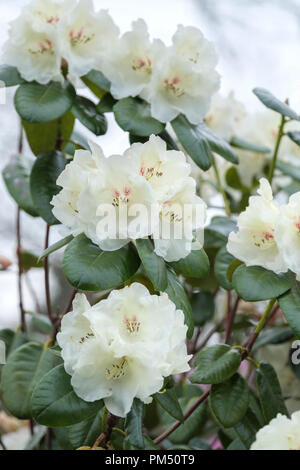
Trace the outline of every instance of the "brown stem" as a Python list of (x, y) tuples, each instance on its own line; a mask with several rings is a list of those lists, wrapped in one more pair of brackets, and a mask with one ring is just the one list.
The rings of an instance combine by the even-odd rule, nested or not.
[(18, 269), (18, 287), (19, 303), (20, 315), (21, 325), (21, 329), (24, 333), (26, 331), (25, 312), (25, 311), (23, 303), (23, 297), (22, 276), (23, 272), (21, 258), (21, 211), (19, 207), (18, 206), (17, 213), (17, 221), (16, 225), (17, 237), (17, 247)]
[(94, 444), (93, 443), (92, 449), (97, 449), (95, 448), (99, 447), (99, 445), (101, 442), (102, 441), (105, 439), (105, 434), (106, 433), (102, 432), (97, 439)]
[[(44, 259), (44, 266), (45, 286), (45, 291), (46, 301), (47, 313), (49, 318), (52, 323), (54, 322), (52, 314), (51, 305), (50, 291), (49, 276), (49, 270), (48, 257), (47, 255)], [(46, 233), (44, 250), (45, 249), (46, 250), (49, 246), (49, 237), (50, 227), (47, 223)]]
[(52, 432), (51, 428), (47, 428), (45, 438), (45, 444), (46, 450), (52, 450)]
[(240, 301), (240, 297), (237, 297), (237, 298), (232, 309), (230, 308), (228, 312), (228, 316), (226, 326), (226, 330), (225, 343), (227, 344), (231, 344), (231, 338), (232, 330), (238, 306)]
[[(210, 389), (209, 389), (199, 397), (199, 398), (187, 411), (184, 415), (184, 420), (186, 420), (196, 409), (199, 405), (207, 399), (210, 393)], [(154, 444), (158, 444), (161, 442), (180, 426), (183, 423), (180, 421), (176, 421), (173, 425), (154, 440)]]
[(0, 436), (0, 446), (1, 446), (3, 450), (7, 450), (7, 449), (2, 440)]

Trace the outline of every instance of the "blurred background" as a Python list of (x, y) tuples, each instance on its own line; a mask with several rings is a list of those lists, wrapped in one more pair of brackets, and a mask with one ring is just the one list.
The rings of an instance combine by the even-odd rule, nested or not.
[[(243, 102), (250, 111), (259, 110), (262, 106), (250, 91), (256, 86), (265, 87), (271, 91), (279, 98), (284, 99), (288, 97), (293, 108), (300, 111), (300, 0), (219, 0), (148, 0), (93, 0), (97, 9), (102, 8), (108, 9), (123, 33), (129, 28), (132, 21), (141, 17), (148, 23), (150, 34), (169, 43), (178, 24), (198, 26), (210, 40), (214, 43), (219, 55), (219, 71), (222, 77), (221, 93), (227, 95), (231, 90), (235, 91), (236, 98)], [(1, 295), (0, 318), (0, 328), (16, 327), (19, 321), (17, 287), (16, 240), (15, 229), (16, 207), (6, 190), (1, 177), (0, 182), (1, 203), (0, 208), (0, 258), (5, 257), (12, 261), (12, 265), (7, 270), (0, 272), (0, 289)], [(6, 165), (17, 151), (19, 128), (19, 120), (13, 108), (14, 88), (7, 90), (6, 105), (0, 104), (0, 171)], [(45, 223), (22, 213), (22, 247), (39, 255), (42, 251), (45, 233)], [(25, 277), (25, 309), (30, 310), (43, 309), (44, 296), (42, 271), (34, 268)], [(128, 137), (119, 130), (110, 117), (109, 132), (103, 137), (95, 138), (103, 147), (106, 154), (119, 153), (128, 147)], [(18, 15), (27, 0), (0, 0), (0, 48), (6, 40), (9, 22)], [(69, 288), (60, 274), (60, 254), (56, 254), (51, 257), (52, 277), (52, 291), (56, 294), (53, 303), (57, 307), (64, 307)], [(63, 236), (59, 227), (51, 228), (51, 244)]]

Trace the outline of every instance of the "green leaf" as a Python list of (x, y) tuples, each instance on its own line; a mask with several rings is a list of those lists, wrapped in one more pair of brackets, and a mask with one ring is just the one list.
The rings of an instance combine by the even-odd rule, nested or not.
[(158, 134), (164, 130), (165, 125), (152, 117), (150, 110), (150, 105), (136, 98), (129, 97), (120, 100), (113, 108), (116, 121), (121, 128), (137, 136), (149, 136), (152, 134)]
[(17, 349), (10, 355), (6, 364), (3, 368), (1, 384), (2, 390), (2, 398), (6, 408), (16, 417), (20, 419), (27, 419), (31, 417), (31, 396), (35, 386), (43, 376), (57, 364), (57, 358), (41, 345), (36, 343), (30, 342)]
[(30, 176), (32, 169), (33, 164), (33, 160), (30, 159), (24, 156), (17, 156), (15, 161), (7, 165), (3, 170), (3, 178), (7, 189), (9, 193), (21, 209), (33, 217), (37, 217), (38, 213), (34, 206), (30, 191)]
[(231, 349), (230, 346), (223, 344), (218, 344), (216, 345), (204, 348), (196, 357), (195, 364), (195, 369), (189, 378), (192, 383), (205, 384), (218, 384), (230, 378), (238, 369), (241, 362), (241, 354), (235, 349)]
[(287, 132), (287, 136), (295, 143), (299, 146), (300, 146), (300, 132), (298, 131), (289, 131), (291, 132)]
[(293, 286), (291, 290), (287, 292), (278, 299), (279, 304), (282, 311), (289, 325), (297, 337), (300, 338), (300, 285), (297, 281)]
[(222, 287), (228, 291), (232, 289), (232, 285), (227, 278), (227, 271), (232, 262), (233, 262), (234, 258), (229, 252), (228, 254), (226, 247), (222, 247), (218, 252), (215, 261), (214, 270), (216, 278), (221, 287)]
[(53, 225), (59, 223), (52, 213), (52, 207), (50, 203), (54, 195), (56, 195), (61, 189), (56, 183), (58, 177), (64, 169), (67, 163), (66, 159), (62, 153), (57, 151), (52, 151), (40, 155), (36, 160), (33, 166), (30, 179), (30, 183), (31, 193), (35, 208), (36, 208), (40, 215), (49, 225)]
[(255, 301), (268, 300), (274, 298), (276, 298), (290, 289), (294, 282), (294, 276), (291, 272), (286, 273), (276, 274), (273, 272), (258, 266), (253, 266), (249, 267), (242, 265), (235, 270), (232, 281), (234, 288), (240, 297), (246, 301)]
[(260, 368), (256, 372), (257, 387), (259, 393), (259, 397), (263, 412), (266, 422), (268, 423), (280, 413), (288, 416), (288, 412), (285, 405), (280, 386), (276, 373), (272, 365), (266, 362), (260, 362)]
[(33, 124), (23, 120), (23, 124), (28, 142), (32, 151), (36, 156), (49, 151), (56, 150), (58, 136), (64, 143), (69, 140), (72, 134), (74, 125), (75, 119), (72, 113), (69, 110), (64, 116), (54, 121), (47, 123)]
[(249, 389), (246, 381), (238, 374), (234, 374), (227, 382), (212, 385), (210, 396), (210, 405), (213, 412), (218, 421), (221, 423), (224, 428), (228, 428), (232, 427), (242, 420), (247, 411), (249, 403)]
[(210, 265), (208, 257), (203, 249), (199, 250), (194, 250), (186, 257), (176, 262), (171, 262), (167, 263), (177, 272), (181, 274), (186, 277), (200, 279), (207, 276), (210, 270)]
[(261, 153), (266, 154), (270, 153), (271, 150), (268, 147), (251, 143), (240, 138), (236, 137), (232, 137), (230, 144), (235, 147), (245, 150), (257, 153)]
[(97, 439), (101, 432), (102, 424), (102, 413), (98, 412), (96, 415), (86, 420), (74, 425), (67, 428), (67, 435), (73, 449), (78, 449), (79, 447), (86, 446), (92, 447)]
[(110, 93), (107, 92), (102, 98), (98, 105), (96, 107), (97, 112), (102, 113), (106, 113), (113, 112), (113, 107), (117, 102)]
[(168, 389), (166, 390), (162, 393), (157, 393), (155, 394), (155, 398), (162, 408), (164, 408), (167, 412), (170, 415), (174, 418), (179, 421), (183, 421), (184, 419), (183, 413), (180, 405), (175, 391), (173, 387), (172, 389)]
[(9, 87), (19, 85), (26, 82), (21, 76), (17, 68), (12, 66), (6, 65), (1, 65), (0, 68), (0, 80), (4, 82), (6, 87)]
[(101, 400), (94, 402), (85, 402), (76, 395), (70, 383), (71, 377), (65, 372), (63, 363), (53, 369), (44, 376), (35, 388), (32, 397), (32, 410), (34, 419), (40, 424), (51, 427), (70, 426), (90, 418), (100, 411), (103, 406), (103, 401)]
[(261, 347), (268, 344), (276, 345), (277, 344), (281, 344), (290, 340), (294, 337), (294, 333), (289, 327), (273, 326), (269, 330), (265, 330), (261, 332), (258, 338), (255, 342), (254, 346), (252, 350), (255, 351)]
[(102, 72), (96, 70), (92, 70), (87, 74), (81, 78), (84, 83), (88, 86), (90, 87), (90, 84), (96, 85), (101, 91), (110, 92), (110, 83), (108, 79), (104, 76)]
[(48, 317), (44, 315), (40, 314), (35, 314), (32, 316), (31, 323), (32, 327), (36, 330), (45, 334), (46, 334), (50, 335), (53, 331), (53, 326)]
[(232, 278), (234, 273), (237, 268), (243, 264), (244, 264), (243, 262), (237, 259), (234, 259), (229, 265), (226, 272), (226, 277), (230, 284), (231, 282), (232, 284)]
[(234, 433), (245, 448), (246, 450), (250, 450), (251, 445), (255, 440), (256, 435), (261, 426), (256, 416), (252, 413), (249, 408), (246, 414), (241, 421), (236, 424), (234, 428)]
[(63, 85), (57, 82), (51, 82), (45, 86), (34, 82), (22, 84), (17, 90), (14, 101), (16, 110), (23, 119), (31, 123), (42, 123), (54, 121), (62, 116), (72, 107), (76, 94), (74, 89), (71, 85), (67, 83)]
[(159, 257), (154, 251), (153, 245), (147, 237), (146, 239), (142, 239), (136, 240), (136, 246), (138, 253), (143, 265), (146, 272), (149, 278), (152, 282), (155, 289), (159, 291), (165, 291), (168, 285), (168, 282), (166, 266), (163, 258)]
[(291, 177), (293, 179), (297, 181), (300, 181), (300, 168), (296, 166), (289, 163), (286, 163), (282, 161), (277, 161), (276, 168), (282, 172), (284, 174)]
[[(20, 331), (16, 333), (13, 331), (9, 329), (3, 329), (1, 330), (0, 331), (0, 340), (4, 342), (5, 344), (5, 351), (6, 361), (7, 361), (11, 353), (22, 345), (28, 342), (28, 339), (26, 335)], [(1, 373), (4, 366), (0, 364), (0, 380), (1, 378)]]
[(241, 180), (241, 178), (237, 168), (232, 166), (227, 171), (225, 175), (225, 178), (227, 185), (234, 189), (244, 192), (245, 188)]
[(204, 171), (206, 171), (211, 167), (212, 163), (212, 158), (211, 149), (206, 139), (199, 130), (199, 126), (194, 125), (190, 123), (185, 116), (181, 115), (174, 119), (171, 123), (175, 133), (179, 141), (190, 156), (196, 164), (198, 166)]
[(96, 245), (91, 242), (85, 235), (81, 234), (69, 243), (65, 251), (63, 261), (63, 270), (66, 277), (72, 286), (81, 290), (94, 291), (100, 291), (115, 288), (121, 285), (130, 279), (136, 272), (140, 266), (140, 262), (138, 256), (130, 245), (115, 251), (103, 251)]
[(176, 275), (169, 269), (167, 270), (168, 282), (168, 286), (166, 291), (171, 301), (173, 301), (177, 308), (183, 311), (185, 319), (185, 323), (188, 327), (187, 335), (189, 339), (192, 337), (194, 329), (193, 316), (191, 307), (190, 302), (185, 291), (183, 286), (179, 281)]
[(75, 117), (87, 128), (97, 136), (104, 135), (107, 131), (107, 122), (105, 116), (98, 111), (95, 104), (87, 98), (81, 96), (77, 96), (72, 108), (72, 112)]
[[(170, 435), (168, 439), (174, 444), (185, 444), (187, 443), (200, 432), (205, 422), (206, 416), (206, 404), (202, 403), (201, 405), (197, 407), (195, 411)], [(180, 398), (179, 401), (181, 407), (184, 413), (192, 406), (193, 406), (201, 394), (201, 390), (199, 390), (196, 397), (195, 395), (191, 398)]]
[(62, 248), (72, 241), (74, 239), (73, 235), (69, 235), (55, 243), (51, 245), (48, 249), (44, 250), (39, 259), (39, 260), (43, 260), (46, 256), (48, 256), (54, 252), (55, 252)]
[(193, 294), (191, 299), (191, 303), (193, 314), (194, 321), (196, 326), (202, 326), (206, 321), (210, 320), (213, 316), (215, 311), (214, 296), (211, 292), (198, 292), (200, 293)]
[(267, 90), (263, 88), (254, 88), (253, 92), (264, 105), (268, 108), (282, 115), (291, 118), (289, 119), (299, 120), (298, 114), (289, 107), (289, 105), (283, 102), (278, 99), (271, 93)]
[(239, 160), (237, 155), (230, 145), (224, 140), (215, 134), (204, 124), (199, 124), (198, 126), (201, 133), (206, 139), (210, 146), (212, 151), (223, 157), (226, 160), (234, 164), (238, 164)]
[(142, 425), (143, 417), (143, 404), (139, 399), (135, 398), (131, 409), (126, 418), (125, 427), (126, 437), (130, 443), (130, 444), (139, 449), (144, 449), (144, 442)]
[(22, 268), (25, 272), (32, 268), (41, 268), (43, 267), (43, 263), (41, 263), (37, 256), (34, 254), (28, 251), (24, 250), (22, 250), (20, 254), (20, 259)]

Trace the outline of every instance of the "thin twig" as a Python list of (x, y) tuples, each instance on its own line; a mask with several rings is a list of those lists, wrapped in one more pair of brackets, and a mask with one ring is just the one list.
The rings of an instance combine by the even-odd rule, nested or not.
[(231, 344), (231, 338), (232, 330), (236, 314), (240, 300), (240, 297), (238, 296), (234, 304), (232, 309), (230, 308), (228, 317), (226, 325), (226, 330), (225, 343), (227, 344)]
[(35, 304), (35, 308), (37, 313), (41, 313), (42, 312), (37, 295), (33, 286), (28, 272), (25, 272), (24, 274), (24, 278), (28, 289)]
[(7, 449), (2, 440), (0, 436), (0, 444), (3, 449), (3, 450), (7, 450)]
[[(53, 323), (53, 319), (51, 305), (50, 291), (49, 278), (49, 272), (48, 257), (47, 255), (44, 259), (44, 266), (45, 286), (45, 291), (46, 301), (47, 313), (51, 323)], [(49, 246), (49, 237), (50, 227), (47, 223), (46, 233), (44, 250), (45, 249), (46, 250)]]
[(23, 272), (21, 258), (21, 211), (19, 207), (18, 206), (17, 213), (17, 220), (16, 224), (17, 238), (17, 247), (18, 269), (18, 287), (19, 303), (20, 315), (21, 325), (21, 329), (24, 333), (26, 331), (25, 312), (23, 301), (23, 297), (22, 276)]
[[(187, 411), (184, 415), (184, 420), (185, 420), (196, 410), (199, 405), (207, 399), (210, 393), (210, 389), (209, 389), (204, 393), (199, 397), (199, 398)], [(158, 444), (161, 442), (179, 427), (182, 423), (181, 421), (176, 421), (173, 425), (154, 440), (154, 444)]]
[(51, 428), (47, 428), (47, 430), (45, 436), (45, 444), (46, 450), (52, 450), (52, 432)]

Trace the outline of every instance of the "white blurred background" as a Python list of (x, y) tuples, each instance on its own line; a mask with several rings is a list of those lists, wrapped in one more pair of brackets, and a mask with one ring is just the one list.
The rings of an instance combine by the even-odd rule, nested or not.
[[(198, 26), (210, 40), (214, 42), (220, 58), (218, 69), (222, 76), (222, 93), (226, 94), (233, 89), (237, 98), (245, 104), (249, 110), (261, 109), (261, 105), (251, 92), (254, 86), (266, 87), (281, 99), (289, 98), (293, 108), (300, 110), (300, 0), (220, 0), (94, 0), (95, 7), (108, 9), (122, 32), (130, 28), (130, 23), (141, 16), (148, 23), (151, 36), (163, 39), (168, 44), (178, 24)], [(0, 328), (17, 326), (19, 321), (16, 273), (17, 269), (15, 251), (16, 246), (15, 235), (16, 206), (6, 191), (1, 177), (0, 182), (1, 203), (0, 208), (0, 255), (8, 257), (14, 262), (9, 270), (0, 272)], [(0, 170), (4, 167), (16, 152), (19, 129), (18, 117), (14, 111), (12, 102), (14, 90), (8, 89), (6, 105), (0, 105)], [(22, 214), (22, 244), (24, 249), (31, 250), (37, 254), (41, 253), (44, 241), (45, 223)], [(106, 136), (95, 138), (107, 154), (122, 152), (128, 145), (128, 138), (124, 133), (120, 132), (111, 117), (109, 124), (109, 131)], [(18, 15), (27, 0), (0, 0), (0, 48), (6, 40), (9, 22)], [(69, 288), (59, 274), (60, 254), (51, 257), (52, 269), (52, 285), (55, 294), (53, 305), (63, 307)], [(44, 296), (42, 272), (36, 269), (29, 272), (29, 279), (43, 308)], [(25, 309), (30, 310), (36, 308), (27, 285), (25, 285)], [(51, 233), (51, 244), (61, 236), (57, 226)]]

